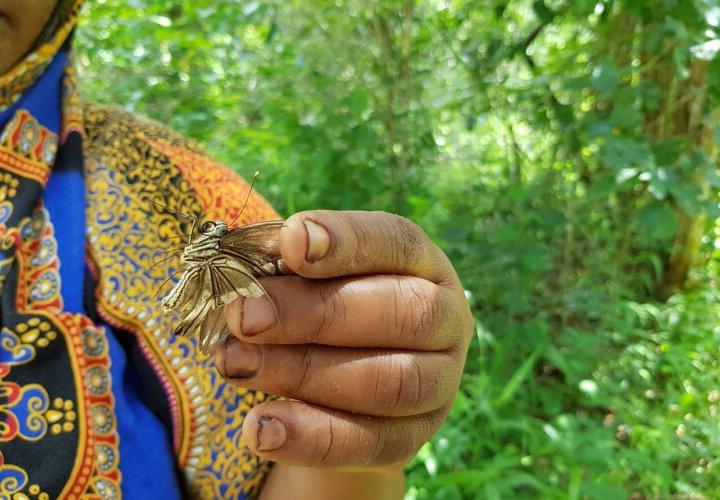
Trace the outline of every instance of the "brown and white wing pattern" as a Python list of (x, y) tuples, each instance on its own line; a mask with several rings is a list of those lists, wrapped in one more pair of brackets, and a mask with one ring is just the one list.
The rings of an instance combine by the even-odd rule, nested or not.
[(218, 346), (224, 343), (230, 333), (225, 320), (223, 308), (217, 308), (210, 311), (205, 318), (201, 325), (201, 333), (199, 337), (199, 346), (202, 353), (206, 355), (211, 355)]
[(239, 261), (248, 268), (254, 276), (273, 276), (285, 273), (285, 267), (280, 256), (279, 245), (279, 233), (285, 221), (279, 220), (252, 224), (231, 230), (227, 235), (223, 236), (219, 244), (219, 253), (231, 256)]
[(260, 297), (265, 295), (265, 291), (249, 271), (243, 262), (239, 261), (232, 256), (221, 254), (211, 259), (209, 265), (210, 283), (213, 300), (213, 308), (223, 307), (240, 296), (249, 297)]
[(231, 257), (223, 255), (219, 255), (211, 260), (206, 267), (206, 286), (211, 293), (202, 299), (208, 303), (195, 309), (186, 318), (191, 320), (183, 334), (191, 335), (197, 332), (201, 351), (207, 355), (212, 354), (219, 344), (224, 342), (229, 332), (224, 317), (223, 307), (240, 296), (249, 297), (260, 297), (266, 294), (263, 288), (241, 263)]
[(261, 297), (267, 294), (255, 277), (283, 274), (285, 269), (281, 259), (278, 245), (279, 233), (284, 221), (272, 221), (253, 224), (232, 230), (220, 238), (216, 252), (204, 262), (196, 261), (185, 270), (177, 283), (162, 301), (164, 307), (167, 311), (178, 310), (181, 314), (181, 320), (173, 334), (187, 336), (198, 335), (200, 348), (204, 354), (209, 355), (227, 338), (228, 331), (223, 312), (224, 306), (241, 296), (248, 297)]
[(170, 312), (176, 309), (186, 313), (190, 310), (197, 299), (204, 284), (205, 274), (205, 266), (193, 266), (186, 269), (182, 274), (177, 282), (166, 296), (161, 301), (166, 312)]
[[(208, 265), (198, 265), (188, 268), (166, 298), (171, 300), (163, 302), (166, 308), (179, 310), (181, 314), (181, 320), (173, 332), (175, 335), (192, 336), (198, 329), (206, 316), (213, 308), (213, 301), (211, 285), (211, 276)], [(172, 300), (175, 296), (177, 300)]]

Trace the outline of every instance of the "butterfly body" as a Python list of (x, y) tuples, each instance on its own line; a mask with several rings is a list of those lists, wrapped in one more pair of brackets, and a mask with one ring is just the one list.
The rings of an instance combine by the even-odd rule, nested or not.
[(219, 221), (212, 223), (214, 227), (204, 225), (208, 230), (200, 233), (195, 240), (184, 248), (181, 258), (182, 262), (186, 264), (201, 263), (214, 256), (219, 252), (219, 246), (221, 238), (229, 232), (227, 226), (224, 222)]
[(256, 278), (280, 274), (284, 271), (278, 248), (278, 237), (283, 221), (263, 222), (231, 229), (223, 221), (208, 221), (203, 224), (199, 233), (182, 249), (181, 260), (184, 266), (181, 277), (172, 289), (162, 300), (162, 304), (167, 313), (178, 309), (182, 318), (175, 330), (176, 335), (190, 336), (197, 333), (200, 339), (200, 347), (203, 353), (211, 354), (217, 346), (224, 341), (228, 334), (223, 314), (223, 306), (240, 297), (260, 297), (267, 294)]

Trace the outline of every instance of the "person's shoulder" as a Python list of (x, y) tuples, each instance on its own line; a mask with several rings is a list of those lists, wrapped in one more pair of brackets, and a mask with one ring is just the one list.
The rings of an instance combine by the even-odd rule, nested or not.
[(92, 142), (106, 142), (110, 140), (133, 143), (149, 143), (160, 142), (184, 148), (199, 154), (204, 154), (200, 144), (177, 133), (167, 126), (149, 118), (126, 110), (116, 106), (99, 104), (87, 101), (81, 101), (82, 112), (86, 136)]
[[(84, 147), (91, 160), (109, 166), (117, 172), (133, 178), (135, 182), (158, 182), (172, 192), (165, 193), (169, 197), (177, 197), (180, 193), (175, 192), (187, 183), (199, 202), (206, 217), (223, 220), (236, 218), (235, 212), (247, 195), (250, 186), (236, 172), (206, 154), (200, 144), (175, 132), (168, 127), (146, 117), (129, 112), (118, 107), (82, 102), (82, 109), (86, 143)], [(278, 218), (277, 214), (263, 197), (255, 192), (238, 222), (245, 223)], [(173, 181), (169, 178), (182, 178), (185, 182)]]

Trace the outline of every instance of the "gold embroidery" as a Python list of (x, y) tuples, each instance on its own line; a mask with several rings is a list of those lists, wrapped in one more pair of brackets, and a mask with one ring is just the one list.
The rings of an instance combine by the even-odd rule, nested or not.
[[(230, 219), (229, 208), (240, 204), (235, 197), (247, 191), (247, 186), (225, 168), (201, 155), (194, 145), (152, 123), (140, 121), (121, 111), (87, 106), (84, 115), (86, 130), (85, 157), (88, 204), (92, 209), (88, 216), (88, 231), (92, 257), (100, 271), (98, 295), (99, 310), (106, 319), (137, 334), (144, 353), (168, 392), (174, 424), (174, 443), (179, 463), (194, 494), (204, 498), (232, 497), (257, 492), (268, 466), (248, 451), (241, 439), (242, 422), (248, 410), (265, 398), (264, 394), (233, 387), (219, 377), (212, 360), (204, 357), (191, 339), (169, 336), (177, 318), (163, 314), (158, 300), (152, 299), (156, 290), (175, 269), (171, 260), (148, 271), (150, 266), (178, 244), (177, 235), (187, 234), (191, 225), (168, 212), (156, 209), (151, 200), (166, 206), (172, 210), (197, 216)], [(271, 208), (258, 195), (239, 223), (276, 218)]]
[(62, 106), (63, 112), (61, 128), (60, 144), (64, 143), (68, 136), (72, 132), (76, 132), (82, 136), (84, 133), (82, 114), (82, 108), (77, 89), (77, 76), (74, 64), (70, 62), (66, 69), (63, 82), (63, 102)]

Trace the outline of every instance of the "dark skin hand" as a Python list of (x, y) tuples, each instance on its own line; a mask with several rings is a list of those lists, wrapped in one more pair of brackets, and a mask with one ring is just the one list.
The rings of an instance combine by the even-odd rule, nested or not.
[[(216, 352), (216, 365), (220, 374), (233, 384), (289, 398), (259, 404), (248, 413), (242, 432), (248, 447), (262, 457), (277, 462), (264, 493), (267, 498), (283, 498), (280, 483), (307, 483), (306, 497), (376, 498), (380, 492), (391, 499), (402, 496), (402, 469), (446, 418), (458, 387), (474, 323), (461, 284), (446, 256), (411, 221), (388, 213), (312, 211), (292, 215), (281, 230), (280, 247), (283, 258), (297, 276), (267, 278), (261, 282), (276, 305), (277, 315), (267, 297), (240, 299), (226, 306), (226, 319), (235, 338)], [(372, 486), (381, 484), (384, 489), (372, 490)], [(356, 490), (347, 489), (356, 480)]]
[[(279, 322), (267, 299), (248, 299), (229, 304), (225, 315), (236, 339), (215, 354), (218, 371), (233, 384), (284, 396), (290, 400), (262, 403), (249, 412), (242, 431), (247, 445), (258, 455), (276, 462), (263, 488), (262, 498), (318, 498), (367, 499), (403, 498), (403, 467), (445, 420), (457, 389), (474, 323), (458, 279), (446, 257), (418, 227), (406, 220), (387, 213), (312, 211), (291, 216), (282, 230), (280, 246), (284, 259), (297, 276), (272, 278), (262, 282), (278, 306)], [(57, 4), (57, 0), (0, 0), (0, 74), (6, 73), (30, 50)]]
[(0, 75), (4, 74), (26, 55), (44, 28), (57, 4), (58, 0), (0, 0)]

